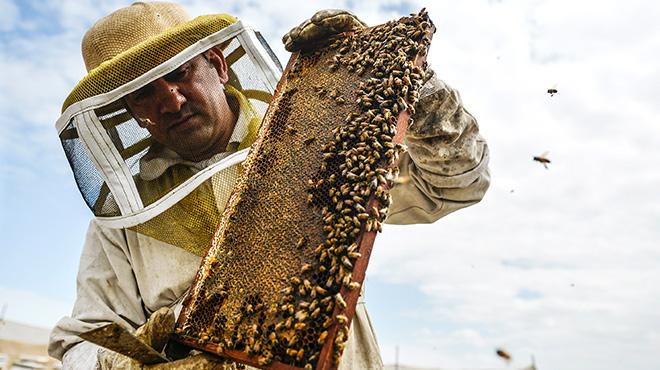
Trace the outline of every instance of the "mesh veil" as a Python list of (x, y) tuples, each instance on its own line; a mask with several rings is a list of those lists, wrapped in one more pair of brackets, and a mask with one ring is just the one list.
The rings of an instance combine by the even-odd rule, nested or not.
[[(65, 101), (63, 114), (57, 122), (59, 136), (83, 199), (100, 222), (112, 228), (126, 228), (201, 255), (205, 253), (233, 186), (242, 169), (241, 163), (254, 139), (281, 72), (278, 62), (252, 29), (230, 18), (214, 18), (210, 25), (202, 27), (209, 35), (197, 40), (200, 31), (164, 41), (153, 52), (153, 59), (160, 63), (147, 70), (148, 65), (135, 58), (119, 55), (113, 69), (104, 64), (94, 69), (78, 85)], [(214, 127), (215, 120), (206, 119), (208, 115), (198, 114), (167, 133), (169, 140), (164, 140), (146, 127), (143, 120), (129, 106), (127, 97), (138, 94), (157, 80), (166, 80), (191, 64), (207, 68), (204, 61), (196, 62), (198, 56), (211, 48), (221, 51), (227, 65), (227, 82), (219, 88), (198, 90), (217, 100), (222, 96), (234, 116), (235, 124), (226, 149), (202, 160), (186, 159), (177, 145), (197, 146), (198, 127)], [(211, 102), (195, 102), (194, 97), (187, 96), (187, 104), (202, 111), (216, 109)], [(103, 78), (93, 78), (100, 68), (106, 70)]]

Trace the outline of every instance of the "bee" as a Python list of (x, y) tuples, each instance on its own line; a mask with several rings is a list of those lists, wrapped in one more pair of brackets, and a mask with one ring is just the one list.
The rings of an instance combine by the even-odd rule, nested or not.
[[(333, 322), (331, 317), (327, 317), (323, 323), (322, 327), (325, 329), (329, 328), (332, 324), (332, 322)], [(342, 315), (338, 315), (336, 316), (340, 316)]]
[(353, 267), (353, 266), (350, 261), (346, 256), (342, 256), (341, 259), (342, 264), (348, 268), (348, 269), (352, 269)]
[(548, 168), (548, 164), (552, 162), (547, 158), (548, 153), (547, 151), (542, 154), (538, 156), (534, 156), (533, 159), (533, 160), (538, 162), (542, 164), (547, 170)]
[(352, 281), (352, 273), (348, 273), (343, 277), (342, 281), (342, 284), (346, 286), (350, 286), (350, 285)]
[(511, 362), (512, 358), (512, 356), (505, 350), (501, 348), (496, 348), (496, 352), (495, 350), (496, 355), (506, 361), (507, 363)]
[(552, 87), (548, 89), (547, 88), (547, 92), (551, 97), (558, 93), (557, 86), (557, 84), (556, 84)]
[(324, 343), (326, 338), (328, 334), (328, 332), (327, 331), (323, 331), (320, 335), (317, 342), (320, 344), (322, 344)]
[(314, 86), (314, 89), (318, 95), (320, 97), (324, 95), (325, 95), (326, 91), (324, 87), (323, 86), (319, 84)]
[(307, 145), (311, 144), (314, 140), (315, 142), (315, 137), (310, 137), (306, 139), (302, 142), (306, 145)]
[(271, 363), (273, 361), (268, 357), (259, 357), (259, 358), (258, 362), (260, 366), (265, 366)]
[(215, 256), (210, 256), (208, 260), (208, 265), (212, 268), (216, 266), (219, 262), (218, 258)]
[(337, 293), (335, 296), (335, 301), (340, 308), (341, 309), (347, 308), (346, 307), (347, 305), (340, 293)]

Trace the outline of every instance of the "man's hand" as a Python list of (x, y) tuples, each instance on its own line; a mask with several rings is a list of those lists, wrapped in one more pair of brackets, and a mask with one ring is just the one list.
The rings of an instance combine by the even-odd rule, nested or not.
[[(102, 370), (116, 370), (121, 369), (134, 370), (138, 369), (161, 370), (181, 370), (206, 369), (212, 370), (234, 369), (233, 365), (226, 363), (222, 359), (203, 354), (199, 354), (187, 357), (183, 359), (171, 362), (152, 365), (144, 365), (124, 355), (105, 349), (100, 349), (98, 356), (98, 368)], [(162, 352), (168, 341), (170, 334), (174, 331), (175, 325), (175, 316), (173, 311), (168, 308), (162, 308), (152, 314), (148, 321), (136, 331), (135, 335), (146, 344), (152, 347), (158, 352)]]
[(310, 18), (284, 35), (282, 40), (287, 51), (294, 52), (301, 50), (313, 50), (318, 42), (326, 39), (331, 36), (344, 32), (363, 29), (367, 27), (365, 23), (348, 11), (344, 10), (330, 9), (319, 11)]

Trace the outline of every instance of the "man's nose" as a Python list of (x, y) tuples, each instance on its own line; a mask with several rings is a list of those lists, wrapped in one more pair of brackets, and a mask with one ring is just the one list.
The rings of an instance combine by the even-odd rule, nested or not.
[(180, 111), (182, 107), (186, 102), (185, 96), (180, 92), (180, 88), (177, 83), (168, 81), (163, 78), (160, 78), (154, 81), (154, 86), (157, 92), (159, 101), (159, 107), (160, 113), (175, 113)]

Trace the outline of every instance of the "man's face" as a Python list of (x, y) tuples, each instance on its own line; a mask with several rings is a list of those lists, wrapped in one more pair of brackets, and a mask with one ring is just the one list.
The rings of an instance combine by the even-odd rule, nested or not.
[(224, 151), (233, 131), (236, 119), (227, 102), (222, 85), (228, 81), (227, 65), (221, 52), (216, 49), (211, 49), (206, 52), (193, 58), (175, 70), (128, 95), (125, 100), (129, 110), (139, 123), (148, 130), (156, 141), (173, 150), (185, 159), (197, 161), (209, 158), (215, 154)]

